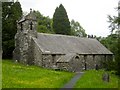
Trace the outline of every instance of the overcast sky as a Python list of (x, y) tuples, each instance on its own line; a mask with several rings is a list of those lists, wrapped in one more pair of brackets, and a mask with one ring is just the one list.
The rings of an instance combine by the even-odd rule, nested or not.
[(35, 10), (39, 10), (41, 14), (43, 14), (45, 16), (50, 16), (48, 17), (52, 18), (55, 10), (57, 6), (61, 5), (62, 3), (66, 10), (70, 21), (73, 19), (76, 21), (78, 21), (85, 30), (87, 34), (91, 34), (99, 36), (101, 36), (105, 37), (110, 34), (110, 31), (108, 27), (109, 25), (107, 15), (117, 15), (117, 12), (115, 8), (118, 6), (118, 0), (19, 0), (21, 4), (23, 11), (25, 11), (29, 12), (31, 8)]

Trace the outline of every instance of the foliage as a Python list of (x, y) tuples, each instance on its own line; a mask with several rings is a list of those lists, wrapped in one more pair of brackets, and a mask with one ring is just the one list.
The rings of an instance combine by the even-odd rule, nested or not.
[(7, 60), (3, 60), (2, 63), (2, 87), (5, 88), (59, 88), (61, 87), (66, 83), (73, 77), (74, 73), (59, 71), (50, 70), (42, 68), (35, 66), (26, 66), (22, 64), (16, 63), (12, 61)]
[[(119, 5), (118, 10), (118, 14), (119, 16), (112, 16), (108, 15), (109, 22), (108, 20), (109, 24), (110, 23), (109, 27), (112, 33), (110, 33), (112, 34), (102, 40), (101, 42), (110, 50), (114, 53), (115, 57), (115, 62), (113, 63), (114, 67), (113, 69), (116, 70), (118, 75), (120, 76), (120, 5)], [(116, 31), (114, 35), (113, 32), (115, 31)], [(120, 0), (119, 3), (120, 4)]]
[(2, 44), (3, 54), (3, 58), (12, 58), (12, 54), (14, 47), (14, 36), (16, 33), (17, 29), (17, 25), (16, 20), (17, 22), (18, 18), (19, 20), (22, 14), (22, 11), (21, 6), (19, 2), (2, 2)]
[(84, 37), (88, 36), (87, 35), (85, 32), (85, 31), (82, 26), (81, 26), (79, 22), (77, 22), (72, 19), (70, 24), (71, 26), (71, 34), (75, 36)]
[(120, 24), (120, 17), (114, 16), (112, 16), (108, 15), (109, 22), (108, 20), (109, 24), (110, 22), (109, 28), (111, 29), (111, 33), (112, 32), (117, 29), (118, 29), (118, 24)]
[(34, 11), (37, 18), (38, 25), (37, 26), (37, 31), (41, 33), (54, 33), (52, 27), (52, 19), (51, 19), (47, 16), (48, 17), (43, 16), (39, 11)]
[(97, 70), (88, 70), (90, 71), (85, 71), (85, 72), (78, 81), (75, 86), (75, 88), (118, 88), (118, 84), (119, 78), (110, 72), (108, 72), (110, 76), (110, 81), (108, 82), (106, 82), (102, 80), (102, 75), (106, 72), (102, 70), (95, 71)]
[(107, 67), (107, 70), (117, 70), (118, 64), (117, 66), (118, 62), (116, 58), (118, 53), (117, 43), (118, 45), (118, 37), (117, 36), (119, 35), (115, 34), (110, 34), (112, 35), (107, 35), (109, 36), (105, 38), (101, 38), (100, 42), (114, 54), (114, 56), (113, 60), (109, 60), (104, 62), (104, 67)]
[(61, 4), (60, 3), (59, 7), (56, 8), (53, 16), (53, 29), (56, 34), (70, 35), (71, 35), (71, 29), (69, 19), (67, 15), (67, 13), (63, 5)]
[(108, 35), (106, 38), (102, 38), (100, 42), (104, 45), (106, 46), (104, 47), (106, 47), (115, 54), (117, 53), (117, 47), (116, 49), (117, 43), (117, 34), (110, 34), (112, 35)]

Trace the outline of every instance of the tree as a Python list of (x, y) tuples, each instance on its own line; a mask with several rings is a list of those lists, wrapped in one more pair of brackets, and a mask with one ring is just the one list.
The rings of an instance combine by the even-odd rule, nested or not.
[(116, 33), (114, 34), (109, 35), (107, 38), (108, 39), (104, 41), (107, 41), (104, 43), (108, 44), (108, 46), (107, 44), (108, 48), (112, 50), (115, 55), (115, 65), (114, 63), (115, 70), (116, 70), (118, 75), (120, 76), (120, 2), (119, 0), (118, 9), (118, 16), (111, 16), (109, 15), (108, 17), (109, 21), (108, 21), (110, 24), (109, 29), (110, 27), (111, 32), (115, 31), (116, 29)]
[(85, 31), (81, 25), (80, 24), (80, 23), (73, 20), (72, 19), (70, 24), (71, 26), (71, 34), (75, 36), (84, 37), (88, 36), (87, 35), (85, 32)]
[(53, 16), (53, 29), (56, 34), (70, 35), (71, 35), (71, 29), (70, 24), (67, 13), (63, 5), (61, 4), (60, 3), (59, 8), (58, 6), (55, 10), (55, 12)]
[(4, 59), (5, 58), (12, 58), (12, 53), (14, 49), (14, 37), (16, 33), (17, 29), (17, 25), (16, 21), (22, 16), (22, 11), (21, 6), (19, 2), (3, 2), (2, 5), (2, 43), (3, 55), (2, 53)]
[(41, 33), (54, 33), (52, 27), (52, 19), (51, 19), (47, 16), (48, 17), (43, 16), (39, 11), (36, 11), (34, 10), (37, 20), (37, 24), (38, 22), (37, 27), (37, 31)]
[[(115, 56), (116, 57), (116, 55), (118, 52), (117, 52), (118, 48), (116, 48), (118, 42), (117, 42), (117, 34), (112, 34), (107, 36), (106, 38), (101, 38), (100, 42), (102, 43), (105, 47), (108, 48)], [(106, 64), (103, 66), (106, 67), (108, 70), (116, 70), (117, 62), (116, 62), (116, 59), (113, 60), (109, 60), (109, 62), (108, 61), (107, 62), (105, 62)], [(107, 65), (106, 65), (107, 64)], [(106, 66), (107, 66), (107, 67)]]

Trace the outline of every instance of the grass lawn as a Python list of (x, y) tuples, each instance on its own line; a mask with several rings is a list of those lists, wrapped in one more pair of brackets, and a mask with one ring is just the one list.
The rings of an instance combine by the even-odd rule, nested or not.
[(117, 76), (113, 74), (112, 74), (109, 72), (108, 72), (110, 76), (110, 82), (106, 82), (102, 80), (102, 76), (105, 71), (101, 70), (95, 71), (97, 70), (88, 70), (90, 71), (85, 71), (85, 72), (78, 81), (75, 86), (75, 88), (118, 88), (118, 80), (119, 80)]
[(0, 90), (2, 87), (2, 60), (0, 58)]
[(2, 63), (2, 88), (59, 88), (61, 87), (71, 79), (74, 75), (74, 73), (59, 71), (50, 70), (41, 68), (36, 66), (27, 66), (17, 63), (15, 63), (9, 60), (3, 60)]
[[(42, 68), (35, 66), (28, 66), (18, 63), (14, 63), (13, 61), (7, 60), (3, 60), (2, 63), (2, 88), (60, 88), (64, 86), (75, 74), (74, 73), (59, 71), (50, 70)], [(118, 80), (119, 80), (117, 76), (108, 72), (110, 75), (110, 82), (106, 82), (102, 81), (102, 74), (105, 72), (102, 70), (97, 70), (99, 71), (93, 70), (88, 70), (90, 71), (85, 71), (85, 72), (81, 77), (76, 84), (74, 88), (118, 88)]]

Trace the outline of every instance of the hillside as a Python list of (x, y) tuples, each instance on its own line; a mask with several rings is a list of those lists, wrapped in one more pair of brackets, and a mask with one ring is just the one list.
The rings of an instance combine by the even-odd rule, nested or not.
[[(60, 88), (64, 86), (75, 74), (75, 73), (66, 72), (62, 71), (57, 71), (41, 68), (37, 66), (28, 66), (8, 60), (3, 60), (2, 63), (2, 88)], [(77, 82), (74, 88), (118, 88), (119, 85), (118, 80), (119, 80), (118, 77), (110, 72), (108, 72), (110, 76), (110, 80), (111, 81), (107, 82), (102, 81), (102, 76), (105, 71), (101, 70), (95, 71), (97, 70), (87, 70), (89, 71), (84, 71), (84, 73), (81, 77)]]
[[(75, 88), (118, 88), (119, 86), (119, 82), (118, 75), (117, 77), (114, 73), (113, 75), (112, 72), (108, 71), (110, 72), (102, 70), (95, 71), (97, 70), (87, 70), (89, 71), (85, 71), (84, 75), (80, 78), (74, 87)], [(107, 73), (106, 72), (109, 74), (109, 82), (103, 81), (103, 80), (102, 77), (103, 79), (103, 74)]]
[(13, 63), (12, 61), (8, 60), (3, 60), (2, 63), (2, 88), (59, 88), (61, 87), (66, 83), (72, 78), (74, 74), (72, 73), (60, 71), (49, 70), (45, 69), (35, 66), (27, 66), (17, 63)]

